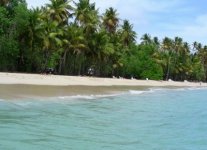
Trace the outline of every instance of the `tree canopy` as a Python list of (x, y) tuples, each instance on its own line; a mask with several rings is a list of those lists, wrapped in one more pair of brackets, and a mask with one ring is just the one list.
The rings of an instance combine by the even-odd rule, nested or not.
[(140, 37), (141, 43), (136, 42), (138, 35), (134, 30), (132, 25), (128, 20), (119, 18), (117, 10), (111, 7), (107, 9), (102, 15), (97, 8), (95, 3), (91, 3), (90, 0), (79, 0), (77, 3), (69, 0), (52, 0), (46, 5), (39, 8), (28, 9), (25, 0), (2, 0), (0, 3), (0, 71), (17, 72), (23, 72), (38, 73), (49, 67), (54, 68), (57, 74), (66, 75), (87, 75), (88, 68), (94, 67), (94, 76), (104, 77), (121, 76), (127, 78), (147, 79), (162, 80), (166, 80), (170, 79), (180, 81), (186, 80), (197, 81), (207, 81), (207, 47), (197, 42), (192, 43), (192, 47), (180, 37), (159, 39), (158, 37), (152, 37), (147, 33)]

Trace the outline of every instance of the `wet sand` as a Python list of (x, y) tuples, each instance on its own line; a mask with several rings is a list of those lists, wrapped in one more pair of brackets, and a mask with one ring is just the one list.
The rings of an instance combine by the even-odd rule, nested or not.
[(0, 99), (23, 99), (39, 97), (54, 97), (65, 96), (84, 95), (101, 95), (114, 94), (124, 92), (131, 90), (145, 90), (149, 88), (150, 87), (144, 86), (96, 86), (55, 86), (35, 85), (21, 85), (15, 84), (17, 85), (11, 85), (5, 84), (7, 85), (0, 85)]

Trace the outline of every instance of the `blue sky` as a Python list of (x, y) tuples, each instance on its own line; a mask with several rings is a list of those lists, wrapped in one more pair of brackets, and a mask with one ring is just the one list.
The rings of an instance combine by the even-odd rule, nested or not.
[[(207, 45), (207, 10), (206, 8), (207, 4), (207, 0), (91, 0), (91, 2), (96, 2), (96, 5), (99, 9), (102, 14), (107, 7), (113, 7), (117, 9), (120, 19), (127, 19), (134, 25), (134, 29), (137, 33), (139, 39), (144, 33), (148, 33), (152, 36), (157, 36), (161, 39), (167, 36), (173, 38), (176, 36), (182, 37), (183, 39), (191, 44), (195, 41), (201, 42), (203, 44)], [(29, 8), (43, 5), (49, 2), (49, 0), (33, 1), (35, 0), (27, 0)]]

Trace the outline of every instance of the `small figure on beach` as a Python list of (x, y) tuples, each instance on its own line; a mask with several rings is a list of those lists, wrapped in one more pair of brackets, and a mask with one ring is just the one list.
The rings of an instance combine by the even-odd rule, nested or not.
[(87, 76), (93, 76), (95, 71), (93, 67), (90, 67), (88, 70), (87, 74), (89, 75)]
[(174, 81), (172, 79), (168, 79), (169, 83), (170, 82)]
[(42, 72), (47, 75), (50, 74), (55, 74), (55, 69), (53, 68), (47, 68)]

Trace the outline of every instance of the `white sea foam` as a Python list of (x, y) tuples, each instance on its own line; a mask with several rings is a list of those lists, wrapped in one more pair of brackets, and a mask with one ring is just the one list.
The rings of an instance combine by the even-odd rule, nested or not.
[(196, 90), (207, 89), (207, 88), (200, 88), (194, 87), (196, 88), (172, 88), (174, 89), (170, 88), (150, 88), (147, 90), (142, 91), (138, 90), (129, 90), (129, 93), (132, 95), (137, 95), (150, 93), (159, 92), (163, 92), (167, 91), (165, 92), (174, 91), (183, 91), (192, 90)]
[(95, 98), (91, 95), (76, 95), (74, 96), (62, 96), (56, 98), (63, 100), (68, 99), (93, 99)]
[(0, 99), (0, 101), (4, 101), (6, 100)]
[(148, 91), (143, 91), (133, 90), (129, 90), (129, 93), (133, 95), (139, 95), (147, 92)]
[(187, 88), (187, 90), (207, 90), (207, 88), (205, 87), (190, 87), (192, 88)]
[(61, 100), (76, 99), (83, 99), (90, 100), (99, 98), (112, 97), (120, 95), (121, 94), (108, 94), (104, 95), (81, 95), (67, 96), (62, 96), (56, 97)]

